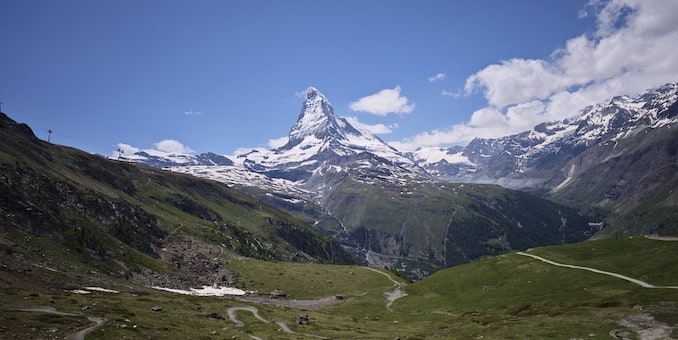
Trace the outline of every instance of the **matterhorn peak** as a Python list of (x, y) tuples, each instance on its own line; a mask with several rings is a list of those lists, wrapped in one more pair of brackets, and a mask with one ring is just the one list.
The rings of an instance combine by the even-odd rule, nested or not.
[(306, 91), (306, 99), (303, 104), (302, 109), (298, 121), (300, 121), (305, 118), (310, 119), (314, 119), (321, 118), (324, 116), (334, 116), (333, 109), (329, 101), (320, 91), (313, 87), (309, 87)]
[(317, 97), (321, 97), (321, 98), (326, 100), (326, 98), (324, 96), (317, 88), (313, 87), (308, 87), (306, 91), (306, 99), (312, 99)]
[(289, 142), (284, 148), (296, 145), (309, 136), (314, 136), (319, 139), (323, 139), (330, 135), (336, 135), (341, 129), (340, 125), (331, 105), (327, 99), (320, 91), (313, 87), (309, 87), (306, 91), (306, 97), (296, 123), (289, 132)]
[(306, 91), (306, 97), (297, 121), (290, 131), (287, 144), (273, 151), (276, 157), (269, 157), (268, 162), (274, 162), (274, 158), (279, 160), (284, 159), (288, 162), (290, 158), (306, 161), (312, 158), (321, 158), (325, 161), (336, 156), (344, 157), (368, 152), (398, 164), (411, 163), (408, 159), (399, 153), (376, 136), (367, 131), (357, 129), (344, 118), (336, 115), (328, 99), (317, 89), (309, 86)]

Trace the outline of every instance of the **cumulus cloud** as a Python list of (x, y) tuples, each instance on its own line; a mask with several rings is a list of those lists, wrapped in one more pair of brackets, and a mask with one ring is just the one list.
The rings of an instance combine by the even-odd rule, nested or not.
[(277, 138), (275, 139), (271, 139), (268, 141), (268, 145), (271, 149), (275, 149), (283, 146), (287, 143), (289, 139), (288, 136), (284, 136), (284, 137)]
[(250, 153), (256, 150), (265, 151), (268, 149), (262, 148), (240, 147), (239, 147), (232, 153), (232, 157), (236, 157)]
[(172, 139), (168, 139), (160, 141), (154, 144), (156, 150), (168, 153), (175, 153), (180, 154), (193, 153), (193, 150), (189, 148), (180, 142), (176, 140)]
[(374, 94), (361, 98), (354, 102), (350, 103), (349, 108), (355, 112), (365, 112), (380, 116), (385, 116), (391, 113), (401, 114), (413, 112), (414, 107), (414, 103), (408, 103), (408, 98), (401, 95), (401, 89), (399, 85), (392, 89), (384, 89)]
[(369, 132), (373, 134), (388, 134), (393, 132), (393, 129), (396, 129), (400, 126), (396, 123), (388, 125), (382, 124), (376, 124), (372, 125), (360, 122), (358, 118), (354, 116), (350, 116), (348, 117), (344, 117), (352, 126), (360, 130), (364, 130)]
[(117, 145), (117, 149), (112, 152), (111, 157), (117, 157), (121, 155), (119, 154), (126, 155), (133, 154), (137, 152), (142, 151), (141, 150), (128, 144), (122, 143), (118, 143)]
[(437, 73), (436, 75), (429, 77), (428, 78), (429, 82), (434, 82), (442, 80), (446, 79), (445, 78), (445, 74), (443, 73)]
[(112, 158), (116, 158), (120, 156), (128, 157), (142, 151), (151, 154), (158, 154), (158, 152), (176, 154), (189, 154), (194, 152), (194, 151), (177, 140), (171, 139), (166, 139), (153, 144), (154, 148), (145, 149), (141, 149), (125, 143), (118, 143), (116, 150), (112, 151), (111, 156)]
[(466, 79), (464, 90), (465, 94), (481, 93), (487, 101), (487, 107), (474, 112), (469, 121), (446, 129), (426, 132), (393, 144), (404, 149), (411, 149), (421, 146), (466, 143), (475, 137), (491, 138), (519, 132), (545, 121), (558, 120), (574, 116), (585, 106), (605, 101), (616, 95), (633, 95), (660, 85), (678, 81), (678, 50), (674, 47), (678, 38), (678, 1), (648, 0), (592, 0), (579, 16), (595, 15), (596, 25), (593, 31), (571, 39), (545, 59), (532, 59), (514, 58), (489, 65)]

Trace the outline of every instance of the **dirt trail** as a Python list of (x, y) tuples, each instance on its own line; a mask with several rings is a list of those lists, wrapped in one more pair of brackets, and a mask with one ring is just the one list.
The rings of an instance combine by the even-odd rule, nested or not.
[(34, 312), (54, 314), (56, 315), (71, 316), (86, 317), (90, 321), (95, 323), (95, 325), (84, 329), (72, 334), (68, 335), (65, 339), (72, 340), (84, 340), (85, 336), (103, 324), (107, 321), (105, 318), (90, 316), (86, 316), (79, 314), (69, 313), (57, 311), (54, 307), (44, 306), (25, 306), (27, 307), (4, 308), (4, 310), (13, 311)]
[(279, 307), (283, 307), (306, 310), (314, 310), (339, 303), (343, 301), (334, 296), (325, 297), (311, 300), (284, 299), (280, 299), (258, 296), (249, 296), (231, 296), (231, 299), (246, 303), (254, 303), (274, 306)]
[(386, 310), (392, 311), (391, 307), (394, 302), (398, 299), (409, 295), (401, 289), (405, 286), (399, 282), (395, 280), (388, 274), (373, 268), (367, 267), (363, 267), (364, 269), (372, 271), (381, 274), (385, 276), (393, 283), (395, 288), (392, 292), (385, 292), (384, 294), (387, 300), (386, 305)]
[[(230, 320), (234, 323), (236, 327), (240, 327), (245, 326), (243, 322), (237, 319), (236, 312), (240, 311), (244, 311), (252, 313), (255, 318), (264, 323), (272, 323), (272, 322), (262, 317), (259, 313), (257, 308), (252, 306), (238, 306), (228, 308), (227, 313)], [(312, 337), (322, 339), (327, 339), (329, 338), (315, 335), (296, 332), (291, 330), (287, 324), (281, 321), (279, 321), (274, 323), (279, 326), (282, 331), (286, 333), (299, 335), (308, 337)], [(254, 339), (260, 339), (255, 336), (250, 336)]]
[(233, 321), (236, 327), (240, 327), (245, 326), (243, 322), (237, 319), (236, 314), (237, 311), (247, 311), (253, 314), (254, 317), (261, 321), (265, 323), (269, 323), (271, 322), (265, 319), (258, 313), (258, 308), (251, 306), (240, 306), (236, 307), (232, 307), (227, 310), (228, 315), (230, 320)]
[[(671, 333), (674, 328), (666, 324), (656, 321), (652, 315), (644, 313), (638, 313), (638, 314), (626, 317), (616, 323), (627, 328), (619, 329), (613, 329), (608, 333), (612, 338), (622, 340), (631, 340), (633, 332), (641, 340), (668, 339)], [(517, 254), (530, 257), (552, 265), (557, 266), (590, 271), (596, 273), (607, 275), (622, 279), (639, 285), (644, 288), (657, 289), (678, 289), (678, 286), (656, 286), (640, 280), (616, 273), (604, 271), (588, 267), (564, 264), (551, 261), (536, 255), (529, 254), (522, 252), (517, 252)], [(674, 241), (672, 240), (659, 239), (663, 241)]]
[(663, 289), (678, 289), (678, 286), (656, 286), (643, 281), (626, 276), (621, 274), (599, 270), (594, 268), (587, 267), (574, 265), (564, 264), (552, 261), (539, 256), (522, 252), (517, 252), (518, 255), (527, 256), (541, 261), (555, 266), (584, 270), (589, 271), (600, 274), (611, 276), (625, 280), (639, 285), (644, 288)]

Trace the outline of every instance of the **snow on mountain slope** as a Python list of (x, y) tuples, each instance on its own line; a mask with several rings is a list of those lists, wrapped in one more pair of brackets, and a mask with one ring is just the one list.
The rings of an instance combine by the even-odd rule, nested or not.
[(117, 153), (113, 158), (123, 161), (142, 163), (158, 167), (187, 166), (196, 165), (219, 166), (224, 166), (233, 165), (233, 161), (225, 156), (209, 152), (200, 154), (186, 153), (168, 152), (152, 149), (140, 150), (133, 153), (124, 153), (122, 149), (118, 149)]
[(289, 133), (288, 142), (283, 146), (273, 150), (258, 148), (246, 153), (226, 157), (209, 153), (200, 155), (160, 154), (145, 150), (122, 158), (215, 179), (235, 185), (256, 186), (277, 190), (310, 192), (331, 187), (326, 181), (350, 174), (367, 183), (373, 181), (372, 177), (399, 185), (409, 180), (418, 181), (434, 179), (448, 181), (494, 183), (511, 187), (541, 185), (562, 168), (567, 161), (587, 148), (606, 142), (615, 143), (622, 139), (631, 137), (647, 129), (654, 129), (678, 122), (678, 84), (668, 84), (636, 97), (623, 96), (615, 97), (608, 102), (585, 108), (577, 117), (562, 121), (542, 123), (530, 130), (515, 135), (491, 139), (476, 138), (467, 145), (448, 148), (422, 148), (412, 153), (401, 153), (374, 135), (353, 126), (345, 119), (336, 115), (328, 99), (317, 89), (309, 87), (298, 118)]
[(474, 164), (465, 156), (460, 148), (428, 147), (422, 147), (411, 153), (411, 158), (415, 160), (420, 166), (425, 166), (444, 161), (448, 163), (460, 163), (470, 165)]
[(351, 125), (346, 119), (336, 116), (330, 103), (325, 96), (313, 87), (309, 87), (306, 94), (306, 98), (297, 121), (290, 131), (287, 144), (277, 149), (271, 150), (263, 150), (245, 155), (243, 162), (254, 167), (261, 166), (265, 168), (286, 169), (313, 166), (327, 160), (331, 163), (340, 158), (367, 152), (397, 164), (413, 167), (412, 161), (405, 157), (392, 147), (368, 132), (359, 130)]
[(177, 166), (168, 168), (172, 171), (179, 172), (210, 179), (225, 183), (230, 186), (244, 185), (262, 188), (277, 192), (281, 192), (300, 197), (312, 197), (311, 193), (306, 190), (301, 189), (296, 182), (282, 178), (274, 178), (255, 172), (246, 169), (240, 166), (220, 166), (201, 165), (197, 166)]
[[(528, 131), (514, 135), (492, 139), (476, 138), (463, 148), (457, 147), (448, 149), (446, 158), (435, 155), (423, 153), (414, 157), (418, 164), (425, 168), (430, 174), (445, 180), (498, 183), (515, 187), (542, 181), (560, 171), (559, 165), (563, 165), (570, 159), (588, 148), (609, 142), (616, 143), (622, 139), (629, 138), (647, 129), (655, 129), (678, 123), (678, 84), (668, 84), (636, 97), (623, 96), (615, 97), (607, 103), (598, 104), (585, 108), (578, 117), (563, 121), (543, 123)], [(529, 181), (518, 181), (512, 184), (506, 180), (529, 179)], [(450, 162), (452, 155), (465, 158)]]
[(230, 184), (262, 188), (274, 192), (296, 194), (307, 199), (321, 197), (325, 191), (332, 188), (331, 182), (350, 175), (363, 182), (383, 181), (398, 185), (426, 178), (427, 174), (410, 159), (393, 148), (374, 135), (351, 125), (346, 119), (336, 116), (330, 103), (322, 93), (313, 87), (309, 87), (300, 113), (296, 122), (289, 132), (287, 143), (279, 148), (270, 150), (261, 148), (229, 157), (235, 161), (231, 164), (219, 166), (178, 164), (169, 168), (172, 170), (210, 178)]

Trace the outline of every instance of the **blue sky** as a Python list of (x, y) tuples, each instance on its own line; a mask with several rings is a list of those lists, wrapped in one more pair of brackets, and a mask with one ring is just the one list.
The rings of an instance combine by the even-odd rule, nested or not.
[(53, 142), (108, 155), (122, 143), (130, 147), (229, 154), (240, 148), (275, 146), (297, 120), (305, 88), (315, 86), (329, 98), (337, 114), (378, 133), (381, 138), (404, 151), (424, 146), (464, 144), (474, 137), (495, 137), (522, 131), (542, 121), (560, 119), (574, 115), (582, 107), (621, 94), (634, 94), (661, 84), (678, 81), (678, 1), (645, 0), (573, 1), (516, 0), (436, 1), (200, 1), (148, 0), (84, 1), (1, 0), (0, 5), (0, 100), (4, 112), (17, 121), (28, 123), (43, 140), (51, 128)]

